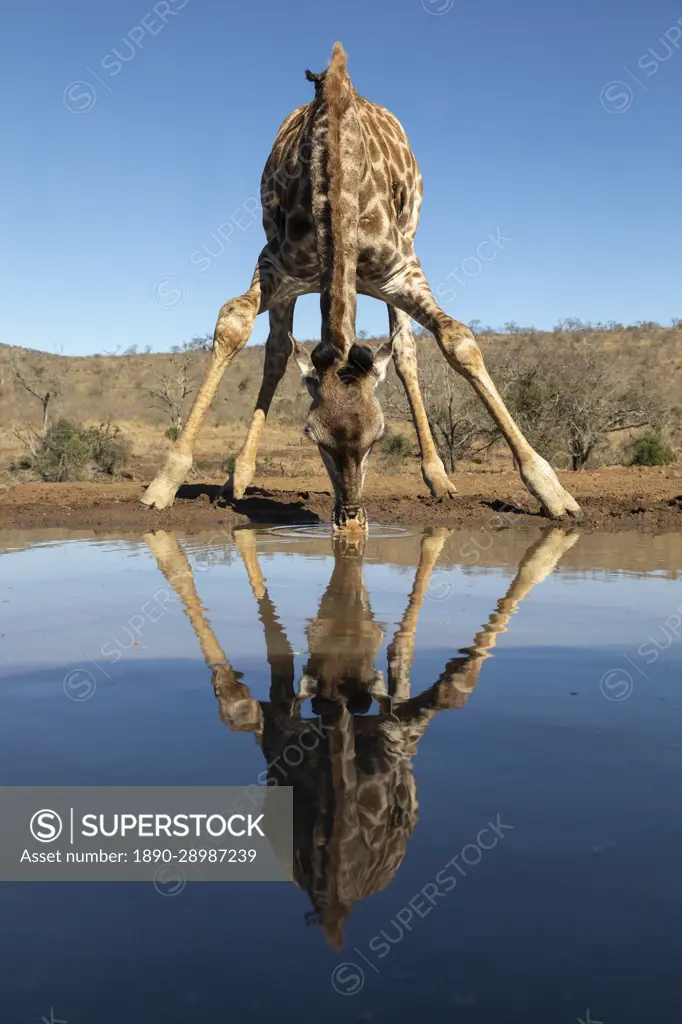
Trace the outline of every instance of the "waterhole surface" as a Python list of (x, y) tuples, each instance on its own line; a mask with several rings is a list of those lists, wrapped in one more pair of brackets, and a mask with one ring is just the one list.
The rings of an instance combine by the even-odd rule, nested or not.
[[(91, 1024), (167, 1022), (395, 1021), (428, 1019), (491, 1024), (680, 1022), (682, 935), (680, 771), (682, 760), (682, 537), (523, 531), (373, 530), (364, 545), (334, 544), (326, 529), (288, 527), (214, 535), (103, 536), (52, 531), (0, 533), (0, 785), (232, 785), (270, 782), (293, 787), (295, 822), (294, 876), (290, 882), (229, 884), (61, 883), (0, 884), (0, 1019), (4, 1022)], [(320, 743), (306, 750), (296, 742), (297, 722), (321, 722)]]

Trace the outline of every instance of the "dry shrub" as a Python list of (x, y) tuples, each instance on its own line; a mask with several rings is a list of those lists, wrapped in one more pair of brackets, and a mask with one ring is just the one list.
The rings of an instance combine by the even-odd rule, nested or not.
[(87, 479), (98, 473), (116, 475), (125, 467), (130, 454), (130, 446), (117, 427), (105, 423), (95, 427), (87, 427), (61, 418), (47, 430), (45, 435), (32, 442), (30, 453), (15, 467), (21, 469), (30, 469), (45, 481), (60, 482)]
[[(654, 365), (646, 372), (641, 372), (635, 382), (623, 380), (616, 353), (594, 345), (593, 339), (577, 331), (550, 334), (535, 332), (533, 346), (529, 342), (529, 332), (498, 336), (483, 345), (487, 367), (514, 419), (533, 447), (558, 468), (580, 470), (598, 453), (603, 455), (614, 436), (647, 427), (660, 431), (675, 413), (661, 398)], [(428, 420), (438, 451), (451, 472), (460, 461), (476, 459), (501, 441), (501, 434), (470, 385), (451, 370), (433, 343), (420, 338), (419, 349), (420, 379)], [(388, 405), (394, 414), (409, 418), (409, 409), (402, 389), (396, 382), (389, 392)]]

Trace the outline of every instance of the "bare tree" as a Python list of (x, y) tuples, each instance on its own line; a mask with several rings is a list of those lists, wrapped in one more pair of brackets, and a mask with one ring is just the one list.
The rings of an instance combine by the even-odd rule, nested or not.
[(156, 403), (153, 407), (160, 409), (169, 415), (171, 422), (171, 426), (176, 433), (182, 428), (185, 407), (187, 398), (196, 390), (196, 385), (190, 378), (191, 352), (186, 352), (173, 354), (168, 357), (168, 369), (161, 373), (151, 371), (155, 381), (155, 386), (149, 389), (149, 393)]
[(539, 345), (535, 352), (525, 354), (518, 348), (508, 350), (503, 361), (496, 368), (496, 377), (500, 381), (503, 394), (521, 428), (535, 447), (559, 468), (583, 469), (597, 448), (612, 435), (650, 425), (663, 425), (665, 414), (650, 383), (641, 379), (637, 385), (626, 384), (621, 378), (618, 366), (613, 357), (585, 339)]
[[(559, 336), (529, 332), (484, 343), (486, 363), (516, 421), (533, 446), (559, 469), (582, 470), (597, 451), (617, 436), (649, 426), (659, 431), (669, 420), (673, 412), (666, 410), (658, 395), (659, 383), (655, 378), (640, 377), (636, 384), (622, 380), (620, 364), (613, 354), (582, 334), (583, 326), (572, 320)], [(450, 473), (458, 462), (487, 452), (502, 438), (468, 383), (445, 371), (435, 345), (424, 338), (418, 352), (421, 387), (429, 425), (438, 450)], [(390, 378), (387, 402), (388, 412), (402, 419), (409, 419), (408, 403), (397, 380)]]
[(40, 402), (42, 410), (42, 418), (40, 436), (45, 437), (49, 424), (49, 413), (51, 404), (60, 392), (66, 370), (61, 373), (53, 369), (48, 370), (45, 366), (39, 365), (34, 368), (20, 367), (14, 362), (12, 368), (15, 380), (33, 397)]
[[(452, 373), (444, 372), (444, 362), (434, 345), (424, 341), (419, 352), (419, 366), (420, 384), (430, 429), (439, 454), (450, 472), (454, 471), (458, 462), (475, 457), (493, 446), (500, 437), (499, 432), (470, 386)], [(410, 419), (410, 411), (403, 388), (397, 381), (391, 381), (386, 404), (391, 413), (403, 419)]]
[(438, 387), (431, 390), (426, 402), (427, 417), (433, 438), (439, 453), (449, 471), (454, 471), (458, 462), (476, 457), (492, 448), (500, 436), (498, 430), (486, 415), (482, 405), (470, 388), (462, 390), (461, 381), (450, 374), (442, 374)]
[(179, 345), (175, 345), (171, 347), (171, 353), (175, 354), (179, 354), (190, 351), (211, 351), (213, 346), (213, 333), (207, 332), (202, 335), (193, 336), (190, 341), (184, 341)]

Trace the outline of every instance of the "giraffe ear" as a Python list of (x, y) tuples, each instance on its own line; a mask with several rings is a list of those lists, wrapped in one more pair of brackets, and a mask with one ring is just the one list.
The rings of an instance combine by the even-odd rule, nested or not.
[(318, 375), (313, 363), (311, 357), (302, 344), (295, 339), (290, 332), (289, 337), (292, 344), (292, 349), (294, 357), (304, 380), (308, 383), (309, 380), (318, 380)]
[(385, 380), (388, 366), (393, 354), (393, 339), (389, 339), (380, 346), (373, 354), (373, 364), (371, 372), (375, 379), (375, 386)]

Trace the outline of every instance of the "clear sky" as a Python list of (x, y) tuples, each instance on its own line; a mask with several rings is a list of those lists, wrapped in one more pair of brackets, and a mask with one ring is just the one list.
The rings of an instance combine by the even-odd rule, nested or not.
[[(303, 69), (323, 70), (336, 38), (343, 42), (356, 89), (392, 110), (405, 126), (425, 177), (425, 198), (416, 246), (429, 279), (451, 315), (496, 326), (510, 320), (547, 328), (563, 317), (631, 322), (682, 317), (682, 124), (682, 2), (678, 0), (515, 0), (260, 0), (236, 3), (225, 0), (31, 0), (5, 0), (0, 45), (2, 176), (0, 341), (70, 354), (111, 351), (134, 344), (160, 351), (213, 327), (220, 304), (247, 287), (263, 237), (256, 206), (260, 175), (277, 128), (289, 111), (312, 97)], [(299, 299), (295, 327), (300, 338), (320, 336), (318, 298)], [(363, 298), (357, 328), (384, 333), (386, 308)], [(268, 318), (260, 317), (252, 340), (265, 340)]]

